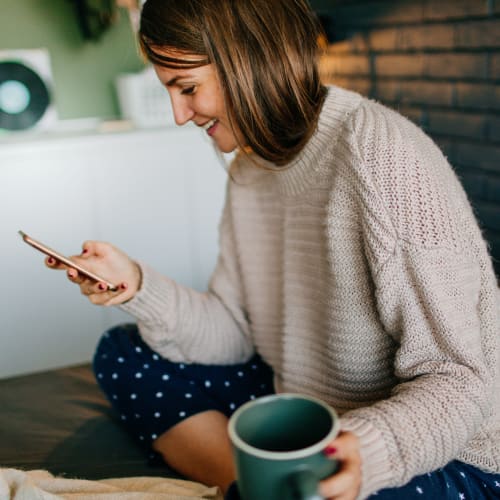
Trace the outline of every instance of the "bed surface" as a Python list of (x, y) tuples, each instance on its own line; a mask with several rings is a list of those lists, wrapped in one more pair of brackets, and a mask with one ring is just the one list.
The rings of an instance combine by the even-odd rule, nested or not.
[(115, 477), (148, 476), (180, 477), (160, 460), (142, 448), (122, 429), (109, 404), (100, 391), (95, 381), (90, 365), (82, 365), (73, 367), (0, 380), (0, 467), (17, 468), (26, 470), (45, 469), (56, 475), (62, 475), (69, 478), (100, 479)]

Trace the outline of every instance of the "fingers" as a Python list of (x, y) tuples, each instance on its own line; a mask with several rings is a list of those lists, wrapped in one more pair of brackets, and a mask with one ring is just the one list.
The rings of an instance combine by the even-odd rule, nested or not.
[(331, 458), (339, 461), (339, 468), (334, 475), (320, 482), (320, 491), (324, 498), (339, 500), (354, 500), (358, 495), (361, 484), (361, 459), (359, 451), (359, 443), (357, 437), (353, 434), (349, 432), (341, 432), (325, 451), (327, 455)]

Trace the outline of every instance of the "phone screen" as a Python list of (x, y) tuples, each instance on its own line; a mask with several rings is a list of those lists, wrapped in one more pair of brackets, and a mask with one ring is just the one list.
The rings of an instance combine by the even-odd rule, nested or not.
[(54, 258), (64, 264), (75, 269), (80, 273), (89, 278), (97, 282), (102, 282), (106, 284), (109, 290), (113, 291), (117, 291), (117, 286), (109, 282), (105, 279), (77, 264), (73, 262), (68, 258), (63, 255), (31, 237), (22, 231), (18, 231), (24, 241), (41, 252)]

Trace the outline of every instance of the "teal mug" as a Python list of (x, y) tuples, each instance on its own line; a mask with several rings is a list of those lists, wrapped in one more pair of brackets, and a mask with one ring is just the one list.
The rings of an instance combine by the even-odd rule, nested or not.
[(334, 410), (323, 401), (309, 396), (285, 393), (258, 398), (243, 405), (229, 419), (228, 431), (232, 443), (236, 468), (238, 489), (242, 500), (318, 500), (322, 498), (318, 492), (318, 482), (334, 473), (337, 468), (337, 462), (327, 457), (322, 451), (335, 439), (339, 429), (339, 419)]

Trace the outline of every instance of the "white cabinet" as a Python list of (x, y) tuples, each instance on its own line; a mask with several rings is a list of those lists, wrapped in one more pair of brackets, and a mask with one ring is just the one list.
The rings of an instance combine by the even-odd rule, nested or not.
[(217, 227), (224, 199), (227, 175), (223, 162), (200, 130), (188, 126), (184, 129), (173, 128), (115, 133), (0, 142), (0, 269), (1, 277), (0, 318), (0, 378), (88, 361), (102, 332), (111, 325), (133, 319), (115, 308), (104, 308), (91, 305), (61, 273), (48, 270), (43, 263), (43, 255), (22, 242), (17, 233), (19, 229), (66, 254), (78, 253), (85, 239), (109, 240), (136, 259), (143, 260), (181, 283), (204, 290), (217, 256)]

